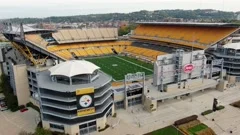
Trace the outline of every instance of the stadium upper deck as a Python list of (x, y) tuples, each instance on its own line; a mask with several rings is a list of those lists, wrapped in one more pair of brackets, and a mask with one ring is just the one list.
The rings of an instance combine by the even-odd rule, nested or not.
[[(52, 58), (56, 60), (61, 60), (65, 61), (66, 60), (75, 59), (78, 57), (85, 57), (94, 56), (107, 55), (116, 53), (120, 53), (127, 46), (131, 44), (131, 42), (125, 41), (117, 41), (118, 37), (117, 28), (104, 28), (82, 29), (69, 29), (55, 30), (35, 29), (21, 24), (20, 27), (11, 26), (11, 24), (5, 25), (4, 36), (10, 40), (15, 48), (16, 48), (35, 65), (43, 61), (49, 58)], [(41, 61), (37, 63), (37, 59), (41, 59)]]
[(239, 30), (239, 26), (238, 25), (222, 23), (180, 23), (150, 22), (138, 22), (138, 26), (135, 30), (133, 35), (131, 37), (135, 39), (142, 39), (156, 41), (171, 43), (186, 46), (188, 46), (201, 49), (206, 49), (212, 45), (213, 45), (224, 39), (238, 30)]
[(53, 38), (58, 42), (58, 44), (68, 43), (83, 42), (101, 41), (112, 40), (117, 40), (118, 38), (117, 28), (93, 28), (91, 29), (65, 29), (59, 30), (55, 33), (52, 34)]
[[(132, 42), (128, 41), (116, 41), (118, 37), (116, 28), (98, 28), (94, 29), (86, 29), (82, 30), (78, 29), (67, 29), (59, 30), (56, 32), (51, 33), (50, 39), (51, 37), (57, 42), (51, 43), (46, 41), (41, 34), (25, 34), (25, 40), (37, 46), (41, 46), (50, 52), (67, 60), (71, 59), (95, 56), (109, 55), (117, 53), (125, 53), (136, 56), (140, 56), (146, 60), (153, 61), (160, 55), (165, 54), (165, 53), (158, 50), (154, 50), (145, 48), (131, 46)], [(48, 38), (49, 40), (49, 35)]]
[(121, 53), (126, 47), (127, 46), (131, 45), (131, 42), (127, 41), (103, 41), (87, 42), (77, 43), (79, 42), (71, 43), (65, 43), (59, 44), (55, 43), (51, 44), (44, 39), (42, 38), (40, 34), (27, 34), (29, 35), (25, 35), (25, 40), (37, 46), (40, 46), (44, 48), (50, 52), (67, 60), (72, 59), (73, 59), (76, 57), (86, 57), (93, 56), (110, 55), (116, 53)]

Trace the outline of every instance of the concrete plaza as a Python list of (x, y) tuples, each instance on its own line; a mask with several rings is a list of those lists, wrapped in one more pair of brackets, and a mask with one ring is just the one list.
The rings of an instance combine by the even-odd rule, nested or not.
[(22, 131), (32, 132), (33, 133), (37, 125), (37, 121), (39, 120), (39, 113), (31, 108), (28, 108), (29, 110), (23, 113), (19, 111), (15, 112), (10, 112), (12, 111), (8, 110), (1, 112), (0, 110), (0, 135), (17, 135)]
[[(223, 92), (218, 91), (213, 89), (209, 89), (202, 92), (198, 92), (187, 97), (183, 97), (180, 99), (172, 99), (166, 100), (162, 103), (158, 103), (158, 107), (157, 111), (153, 113), (149, 113), (143, 110), (142, 105), (138, 105), (128, 108), (128, 110), (121, 109), (117, 110), (117, 118), (108, 118), (108, 123), (115, 126), (114, 127), (110, 127), (104, 131), (91, 133), (91, 134), (102, 135), (139, 135), (150, 132), (157, 129), (162, 128), (171, 124), (175, 121), (182, 118), (195, 114), (199, 116), (199, 120), (204, 123), (210, 127), (215, 131), (217, 135), (240, 135), (240, 109), (232, 107), (228, 104), (240, 100), (240, 83), (235, 87), (230, 88)], [(8, 110), (6, 111), (0, 112), (0, 135), (16, 135), (22, 131), (33, 132), (36, 127), (39, 115), (35, 110), (30, 108), (27, 112), (22, 113), (18, 111), (13, 113)], [(205, 116), (201, 116), (200, 113), (206, 110), (211, 109), (213, 101), (213, 98), (217, 98), (221, 105), (225, 105), (225, 109), (221, 110)], [(233, 133), (229, 134), (231, 130)]]
[[(240, 83), (238, 83), (237, 86), (230, 88), (223, 92), (218, 91), (214, 89), (209, 89), (202, 92), (198, 92), (187, 97), (183, 97), (180, 99), (169, 99), (162, 103), (158, 103), (158, 107), (157, 111), (153, 113), (149, 113), (143, 110), (142, 106), (140, 105), (129, 107), (128, 110), (121, 109), (117, 110), (117, 118), (111, 118), (115, 123), (116, 126), (113, 128), (109, 128), (102, 132), (94, 134), (109, 135), (139, 135), (153, 131), (157, 129), (162, 128), (171, 124), (177, 120), (194, 114), (199, 116), (199, 120), (206, 124), (210, 127), (219, 135), (230, 135), (230, 130), (234, 132), (231, 135), (240, 135), (240, 109), (232, 107), (228, 104), (240, 100)], [(201, 116), (200, 113), (206, 110), (211, 109), (213, 102), (213, 98), (217, 98), (221, 105), (225, 105), (225, 109), (213, 113), (206, 116)], [(113, 121), (110, 124), (114, 123)], [(214, 119), (214, 121), (211, 120)]]

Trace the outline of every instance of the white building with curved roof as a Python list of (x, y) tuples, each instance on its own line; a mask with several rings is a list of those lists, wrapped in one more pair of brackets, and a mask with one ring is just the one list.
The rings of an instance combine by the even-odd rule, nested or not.
[(101, 68), (99, 68), (99, 67), (92, 63), (84, 60), (70, 60), (72, 61), (67, 61), (59, 64), (49, 69), (51, 73), (50, 74), (51, 76), (56, 75), (60, 75), (64, 76), (71, 77), (78, 75), (89, 74), (93, 74), (93, 72)]
[(113, 93), (111, 85), (112, 78), (99, 70), (99, 67), (87, 61), (79, 60), (74, 60), (61, 63), (50, 68), (38, 72), (34, 70), (28, 70), (29, 79), (31, 83), (28, 85), (31, 89), (31, 95), (37, 95), (38, 99), (40, 107), (41, 113), (41, 117), (44, 128), (72, 135), (80, 134), (80, 135), (103, 129), (106, 125), (107, 120), (107, 116), (114, 114), (113, 99)]

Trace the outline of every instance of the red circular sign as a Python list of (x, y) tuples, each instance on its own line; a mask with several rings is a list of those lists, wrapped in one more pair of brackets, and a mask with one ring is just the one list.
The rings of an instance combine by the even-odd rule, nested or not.
[(194, 65), (192, 64), (187, 64), (183, 67), (183, 71), (186, 73), (191, 73), (193, 71), (194, 67)]

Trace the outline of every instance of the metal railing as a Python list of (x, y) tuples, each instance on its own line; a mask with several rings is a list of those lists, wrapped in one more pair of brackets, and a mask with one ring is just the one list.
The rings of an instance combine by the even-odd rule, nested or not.
[(101, 105), (102, 104), (111, 96), (113, 92), (111, 91), (109, 92), (108, 93), (108, 94), (101, 98), (101, 100), (95, 102), (95, 106)]
[(44, 93), (41, 93), (40, 97), (41, 95), (41, 98), (50, 99), (58, 101), (67, 102), (72, 102), (76, 101), (76, 97), (65, 97), (53, 95), (48, 94)]
[(53, 103), (51, 102), (43, 101), (41, 102), (42, 106), (46, 106), (55, 108), (65, 110), (76, 110), (77, 108), (77, 106), (75, 105), (70, 105), (72, 106), (66, 105)]
[[(64, 111), (61, 112), (49, 110), (47, 109), (42, 109), (42, 111), (45, 115), (46, 114), (62, 118), (69, 119), (73, 119), (81, 117), (86, 117), (84, 116), (77, 116), (77, 112), (76, 114), (68, 114), (64, 113)], [(103, 112), (109, 105), (113, 103), (113, 99), (108, 99), (107, 102), (105, 102), (103, 106), (96, 108), (96, 112), (92, 114), (86, 115), (88, 116), (95, 115)]]

